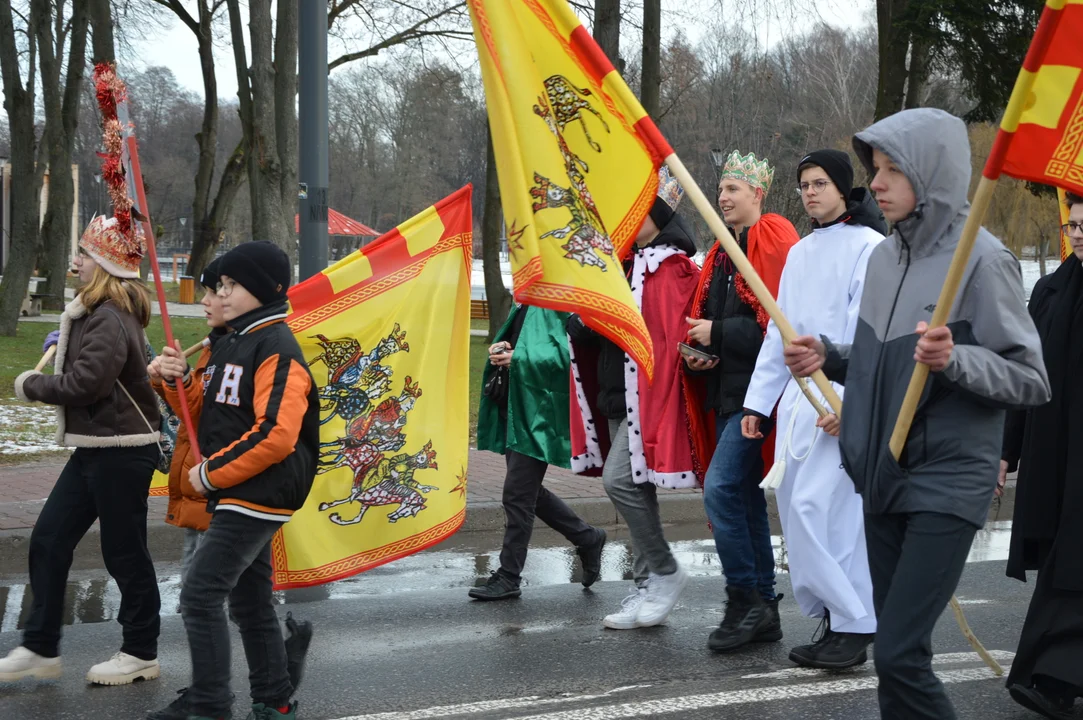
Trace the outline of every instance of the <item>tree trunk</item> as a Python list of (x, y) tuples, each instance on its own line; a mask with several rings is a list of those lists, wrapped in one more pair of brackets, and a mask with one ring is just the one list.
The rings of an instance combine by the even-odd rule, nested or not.
[[(240, 109), (246, 144), (245, 150), (251, 205), (252, 231), (254, 239), (270, 240), (296, 258), (296, 245), (292, 225), (285, 222), (287, 212), (283, 205), (283, 188), (289, 177), (289, 170), (282, 165), (283, 150), (289, 150), (290, 136), (283, 138), (284, 148), (280, 148), (277, 135), (280, 120), (275, 108), (279, 89), (275, 64), (270, 0), (251, 0), (249, 4), (249, 23), (252, 60), (250, 69), (245, 67), (243, 28), (238, 0), (228, 0), (230, 22), (239, 82)], [(296, 33), (296, 14), (286, 11), (286, 16), (294, 15), (293, 28), (280, 28), (280, 34)], [(292, 70), (283, 67), (283, 75), (296, 77), (296, 57), (294, 53)], [(291, 114), (294, 102), (291, 95), (289, 106)], [(296, 148), (296, 132), (294, 128), (293, 143)], [(282, 43), (288, 48), (290, 43), (283, 39)]]
[(1038, 235), (1039, 241), (1036, 249), (1037, 251), (1039, 265), (1040, 277), (1044, 277), (1047, 273), (1046, 258), (1048, 251), (1048, 239), (1045, 233), (1040, 230)]
[(23, 85), (11, 0), (0, 0), (0, 74), (3, 78), (4, 104), (8, 117), (11, 153), (12, 179), (10, 203), (11, 213), (11, 237), (0, 289), (0, 336), (15, 336), (22, 303), (26, 295), (38, 252), (40, 180), (35, 171), (35, 83), (36, 31), (32, 17), (27, 32), (29, 46), (27, 82)]
[(594, 37), (605, 54), (619, 73), (623, 74), (624, 64), (619, 54), (620, 16), (620, 0), (596, 0), (595, 5), (594, 28)]
[(496, 333), (502, 326), (509, 315), (512, 304), (512, 296), (504, 286), (500, 268), (501, 221), (502, 209), (497, 169), (490, 130), (487, 145), (486, 186), (482, 225), (482, 250), (484, 279), (489, 315), (488, 343), (492, 344)]
[(193, 229), (193, 238), (188, 266), (190, 275), (197, 279), (214, 256), (219, 245), (233, 204), (246, 179), (247, 164), (243, 140), (235, 149), (225, 166), (219, 182), (219, 188), (209, 211), (202, 217), (196, 215), (198, 221)]
[(218, 142), (217, 129), (219, 114), (216, 73), (213, 54), (212, 13), (205, 0), (200, 0), (198, 21), (194, 21), (195, 27), (190, 27), (196, 35), (204, 90), (204, 109), (200, 131), (196, 136), (199, 158), (196, 174), (191, 216), (193, 239), (192, 246), (189, 251), (188, 275), (198, 278), (212, 255), (217, 233), (208, 233), (207, 228)]
[[(274, 60), (275, 76), (274, 94), (275, 128), (280, 170), (279, 181), (279, 213), (277, 218), (281, 225), (279, 231), (288, 245), (284, 247), (294, 262), (299, 260), (299, 246), (295, 225), (295, 217), (299, 208), (298, 187), (298, 154), (299, 132), (296, 108), (298, 85), (298, 38), (299, 2), (281, 2), (277, 3), (277, 14), (275, 26)], [(291, 267), (291, 281), (297, 281)]]
[(661, 0), (644, 0), (643, 11), (643, 37), (641, 91), (641, 102), (646, 112), (657, 121), (659, 111), (661, 75)]
[(97, 64), (103, 62), (115, 62), (115, 50), (112, 19), (111, 14), (111, 0), (76, 0), (86, 2), (92, 33), (92, 64)]
[[(84, 2), (73, 2), (69, 38), (68, 74), (61, 91), (61, 58), (63, 47), (64, 2), (58, 2), (55, 7), (55, 20), (49, 17), (54, 8), (52, 0), (34, 0), (32, 7), (37, 16), (36, 20), (47, 131), (46, 130), (49, 173), (49, 190), (46, 210), (40, 233), (43, 253), (39, 268), (48, 278), (45, 289), (44, 307), (55, 310), (64, 308), (67, 273), (71, 265), (72, 209), (74, 205), (74, 185), (71, 168), (76, 128), (78, 121), (80, 93), (84, 76), (88, 19)], [(57, 24), (55, 35), (51, 20)]]
[(925, 39), (912, 34), (905, 104), (906, 108), (916, 108), (921, 106), (923, 99), (923, 95), (929, 72), (929, 42)]
[(876, 105), (874, 119), (878, 120), (902, 110), (904, 105), (907, 77), (907, 58), (911, 39), (909, 31), (902, 22), (910, 0), (877, 0), (877, 20), (879, 51), (879, 74)]

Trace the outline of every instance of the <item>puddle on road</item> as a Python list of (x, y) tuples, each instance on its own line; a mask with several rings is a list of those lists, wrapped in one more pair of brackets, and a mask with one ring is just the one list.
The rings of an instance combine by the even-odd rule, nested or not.
[[(455, 540), (462, 546), (430, 550), (409, 556), (354, 577), (327, 585), (277, 593), (278, 602), (294, 604), (346, 598), (373, 597), (394, 593), (468, 587), (486, 579), (499, 565), (499, 549), (480, 551), (470, 547), (481, 537), (499, 542), (499, 536), (479, 536), (465, 535)], [(112, 621), (116, 616), (121, 596), (116, 584), (101, 571), (79, 573), (67, 586), (64, 615), (65, 625)], [(523, 575), (523, 586), (539, 586), (580, 582), (580, 569), (574, 549), (566, 545), (555, 545), (559, 537), (538, 538), (544, 546), (531, 548)], [(682, 539), (670, 542), (678, 560), (693, 577), (720, 576), (721, 570), (712, 539)], [(0, 582), (0, 633), (22, 629), (30, 607), (31, 595), (24, 578), (17, 582)], [(989, 523), (976, 537), (967, 562), (1003, 561), (1007, 558), (1011, 523), (1006, 521)], [(626, 532), (613, 531), (603, 554), (601, 581), (631, 580), (631, 554)], [(181, 581), (174, 566), (159, 567), (159, 584), (163, 615), (177, 614)], [(773, 536), (777, 560), (784, 563), (780, 537)]]

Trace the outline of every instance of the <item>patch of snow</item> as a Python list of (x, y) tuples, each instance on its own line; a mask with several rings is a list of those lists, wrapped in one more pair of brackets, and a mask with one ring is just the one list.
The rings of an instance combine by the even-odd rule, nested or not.
[(0, 405), (0, 427), (17, 429), (13, 432), (6, 430), (0, 440), (0, 455), (9, 454), (20, 454), (55, 451), (64, 449), (55, 443), (56, 421), (55, 409), (51, 406), (39, 405)]

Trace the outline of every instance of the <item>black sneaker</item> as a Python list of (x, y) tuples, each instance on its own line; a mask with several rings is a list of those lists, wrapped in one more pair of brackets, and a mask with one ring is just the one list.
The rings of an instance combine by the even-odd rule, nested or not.
[(1076, 717), (1073, 711), (1074, 698), (1049, 694), (1036, 687), (1027, 687), (1016, 684), (1008, 687), (1010, 695), (1017, 703), (1034, 712), (1054, 720), (1071, 720)]
[(487, 601), (517, 598), (521, 596), (521, 591), (518, 583), (510, 579), (501, 572), (497, 571), (493, 573), (485, 585), (471, 588), (468, 592), (469, 597), (480, 600)]
[(177, 691), (178, 697), (166, 707), (160, 710), (151, 712), (146, 716), (146, 720), (188, 720), (191, 710), (188, 702), (186, 696), (188, 688), (183, 688)]
[(752, 642), (759, 643), (765, 643), (776, 642), (782, 640), (783, 636), (778, 608), (779, 601), (785, 596), (779, 593), (772, 601), (765, 601), (768, 619), (762, 628), (753, 639)]
[(728, 586), (726, 590), (728, 597), (724, 617), (719, 628), (712, 632), (708, 641), (708, 648), (714, 652), (730, 652), (749, 644), (771, 622), (767, 607), (758, 590)]
[(299, 623), (292, 618), (292, 612), (288, 612), (285, 623), (286, 627), (289, 634), (285, 641), (288, 674), (294, 693), (297, 691), (303, 677), (304, 667), (308, 649), (313, 635), (313, 627), (311, 622), (307, 621)]
[(603, 528), (597, 528), (598, 537), (592, 544), (577, 547), (577, 552), (581, 561), (582, 569), (582, 586), (588, 588), (594, 584), (600, 575), (601, 567), (601, 560), (603, 549), (607, 540), (607, 535)]

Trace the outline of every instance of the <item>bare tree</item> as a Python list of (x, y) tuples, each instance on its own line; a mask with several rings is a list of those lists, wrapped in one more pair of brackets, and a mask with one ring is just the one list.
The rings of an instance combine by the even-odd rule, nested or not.
[(643, 0), (643, 36), (641, 90), (641, 102), (646, 112), (657, 120), (659, 109), (659, 96), (661, 80), (661, 0)]
[(15, 22), (16, 12), (9, 0), (0, 0), (0, 74), (3, 80), (4, 104), (8, 116), (11, 150), (12, 179), (11, 200), (11, 235), (0, 290), (0, 335), (15, 336), (21, 307), (38, 254), (38, 242), (41, 175), (36, 172), (36, 159), (37, 136), (35, 127), (36, 45), (37, 35), (33, 15), (21, 31), (27, 42), (25, 83)]
[[(39, 265), (47, 275), (45, 306), (54, 309), (62, 309), (64, 304), (67, 272), (70, 265), (70, 240), (72, 229), (72, 209), (74, 202), (74, 184), (71, 172), (73, 149), (80, 108), (80, 92), (85, 72), (88, 19), (86, 3), (76, 0), (72, 3), (70, 18), (66, 19), (66, 0), (31, 0), (31, 10), (35, 17), (41, 68), (41, 80), (46, 122), (44, 135), (50, 171), (47, 205), (41, 228), (43, 260)], [(67, 76), (63, 77), (62, 60), (66, 44), (68, 49)]]
[(624, 74), (624, 64), (620, 57), (619, 48), (621, 13), (621, 0), (596, 0), (594, 11), (594, 37), (603, 51), (620, 74)]
[(503, 325), (511, 310), (512, 296), (504, 286), (500, 265), (501, 222), (502, 212), (496, 165), (490, 130), (487, 144), (486, 179), (484, 211), (482, 226), (483, 267), (486, 295), (489, 312), (489, 329), (487, 342), (492, 343), (499, 328)]

